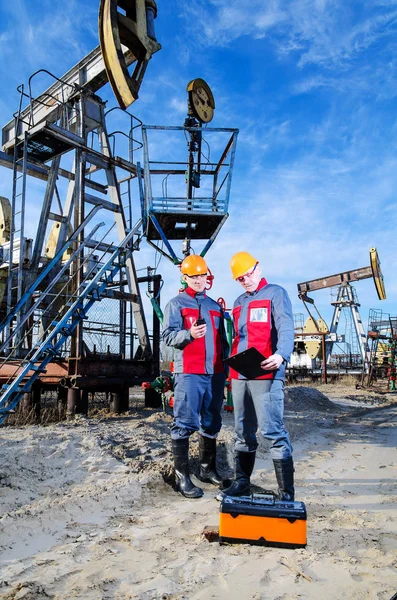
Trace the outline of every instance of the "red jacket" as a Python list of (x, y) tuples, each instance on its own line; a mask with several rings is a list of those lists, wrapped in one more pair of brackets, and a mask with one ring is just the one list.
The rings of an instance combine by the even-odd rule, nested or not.
[[(165, 344), (174, 348), (174, 373), (197, 374), (211, 374), (224, 372), (223, 358), (228, 357), (228, 347), (224, 327), (224, 318), (222, 310), (218, 303), (206, 296), (205, 292), (196, 293), (188, 287), (184, 292), (173, 298), (166, 306), (164, 313), (163, 332), (162, 337)], [(190, 329), (199, 316), (199, 307), (202, 318), (206, 321), (207, 329), (205, 337), (196, 339), (191, 338)]]
[[(267, 283), (266, 279), (262, 278), (256, 290), (252, 293), (246, 292), (236, 299), (232, 313), (234, 325), (235, 336), (233, 340), (231, 354), (232, 356), (255, 346), (266, 358), (276, 353), (281, 355), (286, 361), (276, 370), (266, 374), (256, 379), (284, 379), (285, 373), (285, 363), (289, 360), (294, 344), (294, 324), (291, 303), (288, 295), (285, 289), (277, 285)], [(244, 377), (230, 368), (230, 377), (235, 379)]]

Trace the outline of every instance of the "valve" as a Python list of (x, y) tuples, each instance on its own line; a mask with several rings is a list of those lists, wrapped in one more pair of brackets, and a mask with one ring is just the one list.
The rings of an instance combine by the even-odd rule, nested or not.
[(163, 409), (166, 413), (167, 401), (166, 392), (173, 389), (173, 379), (169, 377), (160, 376), (151, 382), (147, 381), (142, 383), (141, 386), (144, 390), (152, 389), (160, 395)]
[(160, 376), (151, 382), (143, 382), (141, 386), (144, 389), (154, 389), (160, 393), (164, 393), (172, 389), (172, 385), (170, 379), (167, 377)]
[(209, 290), (211, 289), (213, 284), (214, 276), (209, 268), (208, 269), (207, 282), (205, 290)]

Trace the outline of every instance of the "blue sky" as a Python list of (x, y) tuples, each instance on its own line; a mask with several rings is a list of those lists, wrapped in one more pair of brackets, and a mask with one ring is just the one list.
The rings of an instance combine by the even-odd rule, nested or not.
[[(288, 288), (295, 312), (305, 312), (295, 290), (298, 282), (369, 265), (369, 247), (377, 246), (386, 283), (387, 300), (379, 303), (373, 283), (369, 280), (356, 283), (364, 321), (372, 307), (397, 315), (397, 281), (395, 274), (397, 216), (395, 202), (397, 187), (396, 129), (397, 57), (397, 2), (385, 0), (357, 1), (341, 0), (193, 0), (159, 0), (156, 32), (163, 49), (152, 58), (142, 85), (139, 100), (130, 108), (147, 124), (182, 125), (186, 111), (186, 83), (198, 76), (209, 82), (217, 102), (213, 127), (236, 127), (240, 129), (230, 204), (230, 216), (207, 258), (216, 278), (211, 295), (225, 297), (230, 306), (241, 288), (230, 279), (228, 261), (237, 249), (251, 251), (258, 259), (268, 280)], [(31, 73), (43, 67), (60, 77), (98, 44), (97, 31), (98, 0), (68, 0), (0, 0), (0, 81), (0, 112), (2, 126), (9, 121), (18, 104), (17, 85), (26, 81)], [(163, 303), (177, 291), (178, 270), (163, 258), (159, 269), (165, 279)], [(328, 322), (332, 313), (329, 290), (312, 294), (321, 313)], [(154, 251), (144, 247), (136, 259), (139, 268), (154, 263)], [(11, 196), (11, 173), (2, 168), (0, 195)], [(112, 105), (116, 105), (108, 85), (98, 93)], [(30, 198), (39, 206), (41, 193), (33, 186)], [(38, 95), (51, 81), (34, 90)]]

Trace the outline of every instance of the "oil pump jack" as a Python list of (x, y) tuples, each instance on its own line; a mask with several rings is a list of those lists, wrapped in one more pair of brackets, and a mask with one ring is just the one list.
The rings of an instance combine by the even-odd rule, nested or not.
[[(350, 311), (358, 342), (359, 352), (364, 364), (366, 357), (366, 336), (359, 311), (359, 304), (356, 292), (351, 284), (364, 279), (373, 278), (379, 301), (386, 298), (385, 287), (378, 254), (376, 248), (370, 248), (370, 265), (365, 267), (312, 280), (297, 284), (299, 297), (303, 302), (309, 316), (303, 328), (303, 334), (295, 335), (295, 341), (303, 341), (308, 355), (313, 359), (323, 354), (323, 347), (325, 347), (325, 364), (329, 361), (334, 343), (338, 340), (337, 332), (342, 309)], [(315, 305), (314, 300), (307, 295), (309, 292), (332, 287), (336, 285), (338, 289), (336, 301), (332, 303), (334, 308), (330, 329), (321, 317)], [(311, 314), (308, 304), (314, 307), (316, 315)]]
[[(148, 283), (149, 291), (158, 303), (162, 277), (149, 267), (145, 276), (138, 277), (134, 257), (144, 239), (176, 264), (180, 261), (169, 240), (183, 240), (183, 254), (189, 254), (191, 239), (205, 239), (204, 255), (214, 240), (227, 214), (237, 130), (211, 130), (216, 136), (232, 133), (228, 144), (215, 163), (208, 158), (202, 166), (203, 124), (215, 106), (203, 80), (195, 80), (188, 85), (189, 100), (196, 105), (196, 118), (179, 127), (146, 126), (126, 108), (136, 100), (149, 59), (161, 48), (155, 37), (154, 26), (157, 9), (155, 0), (100, 0), (99, 33), (100, 45), (61, 78), (42, 69), (30, 76), (27, 87), (19, 85), (20, 101), (14, 119), (3, 128), (0, 165), (13, 170), (12, 200), (0, 200), (1, 237), (0, 242), (0, 424), (21, 402), (39, 401), (41, 389), (51, 386), (67, 397), (68, 414), (87, 411), (88, 391), (112, 391), (116, 412), (128, 408), (128, 387), (159, 375), (159, 328), (158, 311), (154, 310), (152, 344), (149, 337), (140, 288), (140, 283)], [(178, 155), (175, 163), (149, 159), (148, 130), (177, 132), (188, 139), (188, 160), (181, 158), (181, 146), (173, 140), (172, 146)], [(30, 211), (27, 190), (31, 177), (46, 181), (46, 187), (34, 240), (26, 236)], [(96, 92), (109, 80), (119, 106), (108, 111)], [(114, 110), (122, 111), (127, 131), (108, 132), (107, 124)], [(167, 180), (181, 174), (188, 192), (169, 196)], [(51, 86), (36, 98), (32, 93), (33, 83), (39, 74), (51, 78)], [(132, 206), (134, 181), (139, 191), (140, 214), (137, 219)], [(116, 149), (119, 138), (127, 139), (128, 157), (119, 156)], [(196, 197), (195, 192), (204, 176), (213, 186), (205, 185), (206, 197)], [(162, 193), (156, 193), (155, 181), (160, 174)], [(135, 158), (140, 147), (143, 155), (143, 164)], [(63, 201), (60, 180), (65, 186)], [(205, 128), (205, 137), (212, 134)]]

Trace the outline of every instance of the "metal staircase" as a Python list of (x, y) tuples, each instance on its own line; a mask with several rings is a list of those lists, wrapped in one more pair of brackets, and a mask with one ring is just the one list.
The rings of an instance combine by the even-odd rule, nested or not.
[[(22, 292), (23, 272), (26, 243), (24, 235), (27, 164), (27, 145), (26, 141), (27, 135), (25, 131), (19, 141), (15, 135), (13, 157), (13, 169), (10, 235), (8, 261), (7, 296), (6, 309), (7, 314), (10, 312), (13, 300), (13, 296), (19, 302)], [(20, 98), (18, 111), (14, 116), (15, 128), (15, 132), (19, 131), (21, 124), (21, 109), (23, 98), (23, 86), (21, 86), (20, 93)]]
[[(62, 263), (56, 275), (44, 291), (41, 291), (41, 284), (61, 260), (64, 254), (72, 245), (75, 241), (80, 233), (91, 220), (101, 207), (96, 206), (92, 210), (83, 222), (72, 235), (43, 270), (35, 282), (25, 292), (15, 306), (11, 309), (6, 318), (0, 325), (0, 335), (6, 328), (9, 332), (5, 340), (0, 346), (0, 353), (7, 348), (11, 342), (20, 332), (27, 320), (37, 309), (42, 308), (43, 302), (51, 292), (60, 279), (68, 270), (76, 256), (90, 240), (96, 232), (105, 223), (100, 223), (96, 225), (86, 238), (70, 256), (68, 260)], [(20, 319), (23, 308), (25, 308), (24, 317)], [(11, 331), (10, 326), (14, 321), (17, 321)], [(34, 299), (36, 293), (39, 297), (35, 302)], [(12, 357), (13, 352), (9, 353)]]
[[(84, 279), (75, 293), (75, 299), (69, 302), (54, 321), (52, 321), (50, 330), (45, 332), (42, 338), (38, 339), (28, 355), (18, 366), (18, 372), (14, 374), (10, 383), (3, 386), (0, 398), (0, 425), (12, 411), (13, 412), (25, 393), (29, 392), (37, 378), (46, 371), (46, 366), (55, 358), (61, 356), (60, 351), (66, 341), (87, 316), (92, 305), (106, 296), (108, 286), (113, 283), (120, 270), (125, 267), (134, 250), (133, 238), (138, 233), (141, 226), (140, 220), (127, 235), (121, 244), (113, 250), (109, 257), (105, 260), (92, 278)], [(38, 281), (25, 295), (22, 301), (26, 304), (42, 281)], [(45, 291), (45, 296), (49, 293), (56, 281), (53, 281), (51, 286)], [(18, 314), (20, 307), (15, 307), (13, 315)], [(17, 335), (17, 329), (12, 334)], [(35, 309), (39, 308), (36, 303)], [(8, 319), (12, 318), (11, 314)]]

